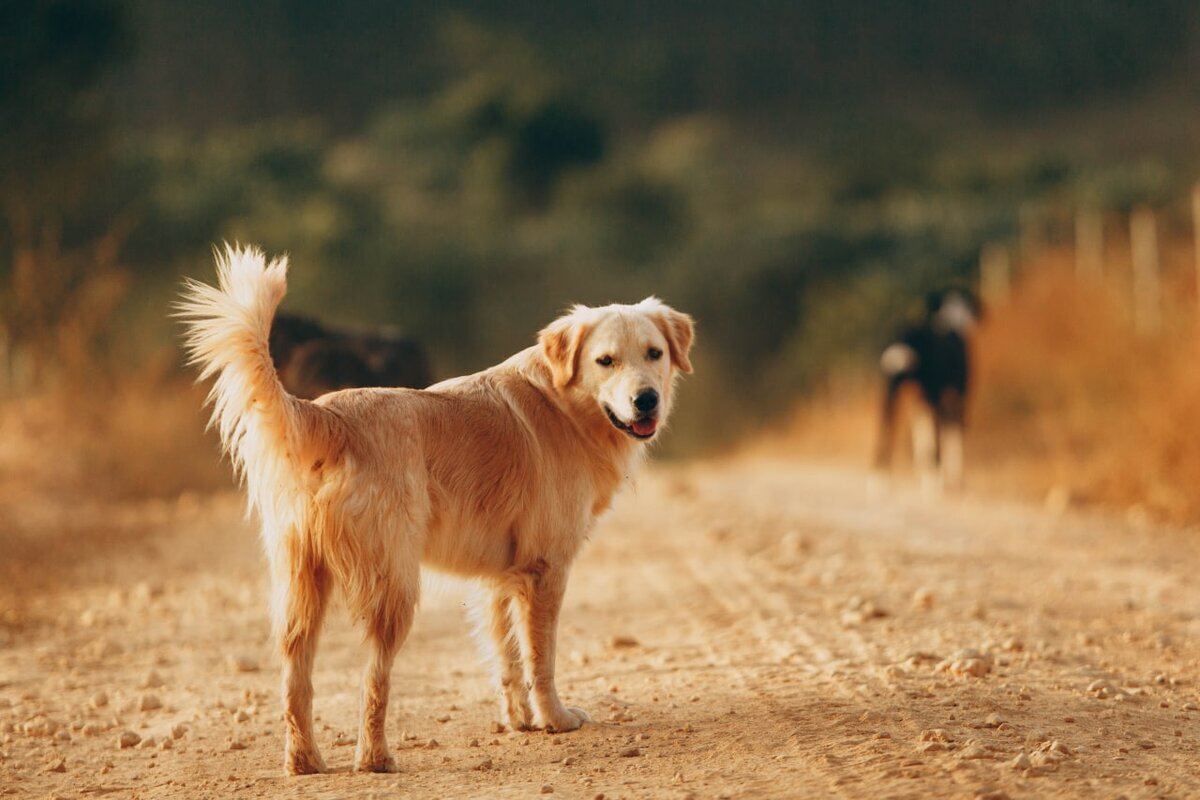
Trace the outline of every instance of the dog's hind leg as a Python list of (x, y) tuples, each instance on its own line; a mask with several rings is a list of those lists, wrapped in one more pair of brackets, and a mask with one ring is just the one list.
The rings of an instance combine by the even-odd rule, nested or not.
[(533, 714), (530, 704), (528, 687), (525, 682), (520, 650), (513, 626), (514, 599), (511, 591), (502, 585), (494, 587), (478, 587), (472, 598), (472, 612), (476, 622), (476, 636), (484, 658), (490, 670), (495, 688), (500, 697), (502, 723), (515, 731), (531, 730), (533, 724)]
[(554, 677), (558, 618), (565, 589), (567, 575), (565, 570), (540, 563), (537, 568), (529, 573), (530, 580), (515, 599), (519, 618), (517, 628), (524, 656), (526, 681), (531, 688), (537, 722), (548, 731), (561, 732), (576, 730), (591, 719), (583, 710), (564, 706), (557, 693)]
[(938, 422), (933, 411), (925, 403), (921, 403), (918, 410), (914, 413), (911, 424), (914, 464), (919, 477), (922, 491), (928, 496), (938, 495), (941, 488), (938, 466)]
[(895, 432), (895, 426), (898, 398), (903, 379), (902, 377), (889, 377), (884, 390), (884, 396), (879, 428), (875, 462), (876, 469), (883, 473), (887, 474), (891, 471)]
[(960, 491), (963, 487), (964, 453), (964, 427), (965, 397), (962, 391), (957, 389), (949, 389), (943, 393), (939, 407), (940, 426), (939, 445), (941, 475), (946, 488), (952, 491)]
[(943, 482), (947, 489), (953, 491), (960, 491), (963, 487), (964, 456), (963, 429), (962, 425), (957, 423), (947, 423), (942, 426), (940, 435), (941, 467)]
[(371, 652), (363, 677), (360, 714), (361, 721), (355, 755), (355, 770), (361, 772), (397, 772), (397, 766), (388, 748), (386, 737), (386, 717), (390, 691), (390, 678), (395, 655), (409, 633), (413, 620), (420, 575), (414, 574), (393, 587), (394, 591), (384, 591), (366, 614), (367, 631), (366, 636)]
[(328, 574), (322, 567), (299, 564), (289, 564), (290, 575), (276, 575), (277, 591), (282, 593), (277, 613), (282, 613), (280, 638), (283, 658), (282, 690), (284, 703), (286, 728), (285, 755), (285, 772), (294, 775), (326, 772), (327, 768), (319, 752), (313, 731), (312, 710), (313, 691), (312, 676), (314, 658), (326, 606), (329, 584)]

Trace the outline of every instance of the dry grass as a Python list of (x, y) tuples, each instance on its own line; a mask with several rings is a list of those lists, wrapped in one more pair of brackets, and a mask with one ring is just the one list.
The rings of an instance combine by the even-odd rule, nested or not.
[(1079, 284), (1059, 259), (1049, 258), (1021, 284), (1011, 302), (997, 309), (978, 338), (979, 388), (974, 407), (974, 441), (977, 461), (993, 481), (1030, 490), (1066, 492), (1073, 500), (1124, 506), (1141, 505), (1160, 516), (1177, 520), (1200, 518), (1200, 375), (1196, 368), (1196, 320), (1189, 283), (1181, 273), (1165, 286), (1163, 332), (1152, 338), (1135, 336), (1121, 280), (1095, 285)]
[[(1196, 361), (1200, 344), (1193, 278), (1187, 269), (1173, 268), (1164, 280), (1163, 333), (1143, 339), (1134, 334), (1128, 300), (1128, 271), (1118, 266), (1107, 281), (1088, 284), (1073, 277), (1071, 253), (1048, 252), (1026, 267), (1009, 301), (991, 309), (976, 339), (977, 377), (969, 424), (969, 481), (976, 490), (1093, 504), (1143, 510), (1172, 521), (1200, 521), (1200, 373)], [(839, 390), (811, 400), (797, 411), (783, 435), (776, 434), (752, 444), (753, 448), (869, 463), (878, 427), (879, 387), (873, 382), (849, 381)]]
[[(977, 385), (970, 414), (968, 480), (975, 491), (1070, 499), (1074, 503), (1145, 509), (1160, 518), (1200, 522), (1200, 330), (1193, 278), (1176, 250), (1164, 286), (1164, 332), (1150, 339), (1136, 337), (1129, 316), (1128, 265), (1116, 264), (1108, 281), (1094, 285), (1075, 280), (1070, 252), (1049, 252), (1025, 267), (1009, 301), (992, 308), (976, 339)], [(204, 432), (203, 390), (175, 367), (173, 354), (164, 354), (159, 362), (116, 378), (97, 379), (87, 385), (9, 401), (0, 407), (0, 502), (72, 502), (178, 497), (181, 493), (229, 488), (228, 467), (219, 460), (215, 439)], [(870, 465), (877, 433), (880, 389), (867, 361), (857, 374), (835, 376), (829, 387), (799, 407), (785, 428), (748, 443), (746, 450)]]
[(6, 502), (50, 502), (61, 504), (141, 498), (171, 498), (190, 491), (209, 491), (230, 486), (228, 471), (218, 458), (218, 444), (205, 431), (206, 414), (202, 410), (204, 391), (167, 363), (157, 363), (122, 377), (96, 381), (8, 401), (0, 407), (0, 482)]

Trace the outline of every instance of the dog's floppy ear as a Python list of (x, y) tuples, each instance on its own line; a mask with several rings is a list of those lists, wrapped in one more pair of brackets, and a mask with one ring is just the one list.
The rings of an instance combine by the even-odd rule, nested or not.
[(639, 305), (645, 308), (668, 342), (673, 365), (682, 372), (690, 374), (693, 370), (689, 355), (694, 338), (694, 321), (689, 315), (675, 310), (663, 303), (655, 297), (649, 297), (642, 301)]
[(556, 388), (565, 388), (573, 379), (578, 367), (579, 350), (587, 331), (588, 327), (581, 313), (587, 308), (577, 305), (571, 312), (554, 321), (540, 332), (539, 339), (543, 354), (550, 368), (553, 382)]

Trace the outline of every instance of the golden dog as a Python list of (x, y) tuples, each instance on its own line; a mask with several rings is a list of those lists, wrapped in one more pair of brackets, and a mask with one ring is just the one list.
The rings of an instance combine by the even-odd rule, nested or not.
[(273, 315), (286, 290), (286, 259), (267, 260), (259, 250), (228, 247), (217, 256), (218, 287), (189, 281), (177, 312), (187, 325), (186, 346), (203, 379), (212, 376), (213, 422), (262, 522), (262, 537), (273, 580), (272, 616), (283, 657), (282, 686), (286, 725), (285, 770), (292, 775), (325, 771), (312, 728), (312, 669), (317, 640), (330, 592), (339, 586), (354, 617), (363, 620), (372, 652), (364, 676), (355, 768), (366, 772), (396, 769), (385, 740), (385, 722), (392, 662), (410, 627), (418, 597), (420, 563), (448, 573), (480, 579), (481, 637), (490, 657), (504, 721), (514, 729), (575, 730), (590, 718), (560, 701), (554, 679), (557, 621), (570, 565), (600, 514), (606, 510), (670, 411), (676, 376), (691, 371), (692, 320), (651, 297), (633, 306), (576, 307), (541, 331), (538, 344), (489, 369), (422, 389), (348, 389), (307, 402), (287, 394), (276, 375), (267, 346)]

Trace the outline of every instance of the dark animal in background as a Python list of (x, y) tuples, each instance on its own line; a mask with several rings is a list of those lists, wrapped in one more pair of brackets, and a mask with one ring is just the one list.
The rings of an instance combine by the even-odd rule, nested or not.
[(981, 306), (975, 295), (965, 289), (955, 288), (928, 293), (924, 315), (920, 322), (901, 330), (884, 349), (879, 363), (886, 384), (877, 461), (879, 468), (891, 471), (896, 421), (901, 394), (910, 386), (917, 391), (916, 409), (911, 420), (914, 462), (926, 489), (958, 489), (962, 487), (964, 458), (963, 432), (967, 397), (970, 385), (970, 333), (981, 317)]
[(329, 325), (301, 316), (281, 314), (274, 319), (269, 338), (270, 353), (282, 383), (291, 394), (306, 399), (313, 399), (329, 392), (347, 388), (368, 387), (391, 387), (424, 388), (432, 382), (428, 359), (421, 344), (388, 329), (371, 330)]

